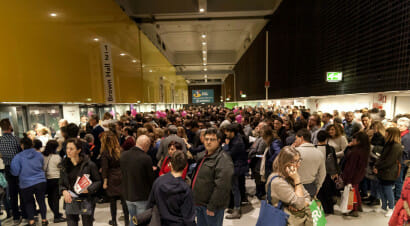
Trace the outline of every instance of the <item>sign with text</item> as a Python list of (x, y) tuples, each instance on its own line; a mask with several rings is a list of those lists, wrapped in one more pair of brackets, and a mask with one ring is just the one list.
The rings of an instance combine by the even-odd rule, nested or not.
[(327, 82), (338, 82), (342, 81), (342, 72), (327, 72)]
[(212, 89), (204, 89), (202, 90), (192, 90), (192, 103), (213, 103), (214, 101), (214, 90)]
[(112, 61), (111, 48), (110, 44), (106, 43), (102, 43), (101, 46), (102, 66), (104, 85), (104, 94), (106, 103), (110, 104), (115, 103), (115, 96), (114, 77), (114, 73)]

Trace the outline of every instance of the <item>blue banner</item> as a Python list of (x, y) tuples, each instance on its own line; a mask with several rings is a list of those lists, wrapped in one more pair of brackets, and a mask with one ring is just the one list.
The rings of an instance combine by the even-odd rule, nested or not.
[(205, 89), (203, 90), (192, 90), (192, 103), (213, 103), (214, 101), (214, 90), (212, 89)]

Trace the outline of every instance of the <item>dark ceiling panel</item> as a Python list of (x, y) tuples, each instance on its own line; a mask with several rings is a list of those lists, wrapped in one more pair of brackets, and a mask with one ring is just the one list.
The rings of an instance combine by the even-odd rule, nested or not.
[(183, 13), (187, 13), (198, 12), (198, 0), (179, 0), (175, 1), (163, 0), (118, 0), (123, 7), (127, 7), (126, 11), (132, 12), (132, 14), (148, 14)]
[(276, 6), (278, 1), (281, 1), (279, 0), (251, 0), (253, 1), (245, 0), (208, 0), (207, 3), (207, 11), (210, 12), (232, 11), (245, 11), (266, 10), (271, 10)]

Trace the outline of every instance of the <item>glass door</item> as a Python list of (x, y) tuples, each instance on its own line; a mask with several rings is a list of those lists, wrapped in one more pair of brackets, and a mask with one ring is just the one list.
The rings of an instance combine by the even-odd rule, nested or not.
[[(20, 136), (19, 131), (18, 121), (17, 118), (16, 107), (2, 106), (0, 106), (0, 120), (6, 118), (8, 118), (10, 121), (13, 127), (15, 136)], [(1, 129), (0, 127), (0, 131), (1, 133)]]

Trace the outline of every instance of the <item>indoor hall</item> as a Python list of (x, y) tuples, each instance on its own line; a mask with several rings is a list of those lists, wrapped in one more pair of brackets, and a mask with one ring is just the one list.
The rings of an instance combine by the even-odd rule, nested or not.
[[(288, 222), (316, 219), (310, 197), (317, 196), (323, 204), (327, 225), (387, 225), (390, 219), (403, 219), (405, 208), (401, 206), (400, 192), (407, 192), (406, 172), (410, 164), (409, 121), (410, 117), (409, 26), (410, 5), (408, 1), (305, 0), (180, 0), (176, 1), (92, 0), (7, 1), (0, 9), (1, 25), (4, 34), (0, 38), (0, 85), (0, 160), (0, 196), (6, 202), (0, 202), (0, 225), (73, 225), (80, 209), (66, 209), (64, 205), (79, 207), (65, 201), (68, 196), (89, 204), (99, 203), (85, 207), (87, 226), (94, 219), (94, 225), (124, 225), (123, 205), (117, 200), (115, 205), (108, 202), (122, 198), (132, 215), (140, 215), (150, 194), (160, 196), (155, 201), (158, 206), (166, 202), (172, 210), (189, 219), (187, 225), (208, 221), (208, 225), (254, 225), (262, 216), (261, 203), (266, 197), (265, 185), (270, 175), (281, 173), (291, 195), (296, 197), (299, 206), (306, 197), (305, 207), (297, 208), (295, 203), (286, 203), (285, 211), (292, 214)], [(211, 151), (216, 151), (228, 176), (218, 185), (222, 188), (213, 200), (202, 200), (203, 188), (217, 189), (210, 173), (219, 168), (207, 158)], [(143, 160), (134, 161), (124, 156), (132, 150), (146, 152), (154, 175), (129, 175)], [(89, 164), (79, 178), (91, 182), (90, 187), (76, 191), (76, 175), (67, 176), (64, 170), (84, 170), (78, 162)], [(325, 164), (321, 161), (303, 153), (301, 145), (310, 145), (325, 152)], [(183, 198), (161, 193), (175, 182), (189, 194)], [(294, 153), (284, 172), (274, 167), (281, 153)], [(130, 178), (148, 186), (118, 185)], [(284, 193), (281, 186), (272, 186), (277, 198)], [(194, 203), (189, 209), (170, 198)], [(169, 225), (170, 220), (160, 208), (163, 225)], [(314, 181), (306, 173), (319, 165), (317, 170)], [(179, 153), (182, 175), (174, 169), (177, 159)], [(356, 168), (348, 159), (363, 157)], [(364, 147), (358, 136), (369, 138), (369, 146)], [(325, 198), (320, 186), (333, 194)], [(234, 155), (234, 145), (240, 146), (240, 155)], [(333, 149), (336, 157), (329, 156), (326, 152)], [(320, 131), (326, 140), (319, 144)], [(49, 206), (50, 199), (54, 207), (59, 201), (58, 210)], [(33, 194), (47, 206), (33, 200)], [(323, 183), (323, 164), (327, 172)], [(362, 148), (369, 156), (360, 156)], [(339, 178), (346, 183), (334, 188), (340, 182)], [(388, 170), (379, 168), (388, 163)], [(116, 217), (111, 214), (116, 205)], [(396, 216), (398, 210), (402, 212), (401, 218)], [(340, 207), (343, 196), (346, 204)], [(50, 160), (54, 165), (50, 171)], [(386, 158), (394, 155), (394, 160)]]

